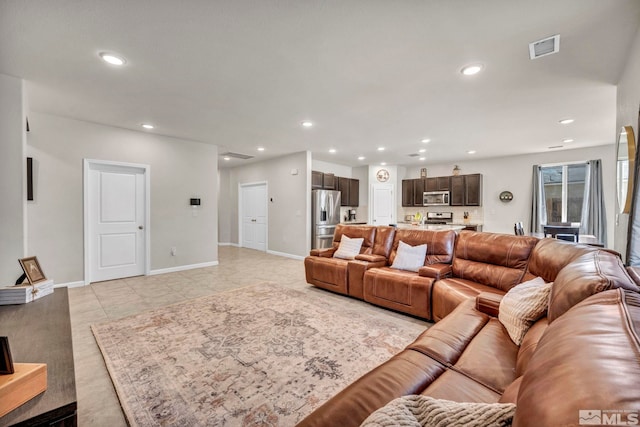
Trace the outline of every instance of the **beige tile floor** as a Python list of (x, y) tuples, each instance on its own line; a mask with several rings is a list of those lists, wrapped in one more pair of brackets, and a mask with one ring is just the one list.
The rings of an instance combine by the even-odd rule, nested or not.
[[(187, 300), (267, 281), (309, 292), (316, 293), (335, 300), (336, 304), (360, 304), (368, 306), (372, 310), (383, 310), (357, 300), (334, 294), (313, 287), (305, 283), (303, 262), (262, 252), (233, 247), (219, 247), (219, 266), (153, 276), (144, 276), (103, 282), (84, 287), (69, 289), (69, 296), (73, 339), (79, 426), (105, 426), (114, 427), (127, 425), (102, 357), (90, 329), (90, 325), (119, 318)], [(399, 314), (392, 315), (420, 323), (424, 322)]]

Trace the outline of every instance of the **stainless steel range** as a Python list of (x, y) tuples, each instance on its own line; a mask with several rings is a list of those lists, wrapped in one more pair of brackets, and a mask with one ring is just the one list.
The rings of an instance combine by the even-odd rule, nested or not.
[(449, 224), (453, 222), (453, 212), (427, 212), (425, 223), (428, 224)]

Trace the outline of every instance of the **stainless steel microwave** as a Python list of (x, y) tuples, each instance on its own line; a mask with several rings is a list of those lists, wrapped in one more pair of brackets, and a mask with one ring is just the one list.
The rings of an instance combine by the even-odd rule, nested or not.
[(433, 191), (431, 192), (423, 192), (423, 206), (449, 206), (449, 191)]

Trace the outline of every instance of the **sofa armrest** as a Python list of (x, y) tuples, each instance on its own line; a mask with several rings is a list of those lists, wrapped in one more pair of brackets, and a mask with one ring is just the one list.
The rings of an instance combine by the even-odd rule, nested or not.
[(313, 256), (325, 257), (329, 258), (333, 257), (334, 252), (335, 253), (336, 249), (332, 247), (332, 248), (313, 249), (310, 251), (310, 255)]
[(636, 284), (636, 285), (640, 286), (640, 267), (636, 267), (628, 266), (626, 268), (629, 274), (633, 280)]
[(503, 297), (502, 295), (488, 292), (483, 292), (476, 296), (476, 309), (481, 312), (489, 315), (494, 317), (498, 317), (500, 303)]
[(384, 256), (380, 255), (374, 255), (358, 254), (360, 255), (356, 255), (355, 260), (365, 261), (367, 262), (378, 263), (383, 262), (386, 264), (387, 259)]
[(451, 276), (452, 272), (452, 266), (449, 264), (432, 264), (430, 265), (421, 267), (418, 272), (420, 276), (426, 277), (433, 278), (437, 280)]

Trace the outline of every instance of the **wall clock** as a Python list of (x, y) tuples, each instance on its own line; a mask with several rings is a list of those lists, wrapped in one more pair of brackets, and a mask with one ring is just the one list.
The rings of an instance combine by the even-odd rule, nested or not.
[(389, 179), (389, 172), (385, 169), (381, 169), (377, 171), (376, 176), (376, 177), (379, 182), (387, 182)]

